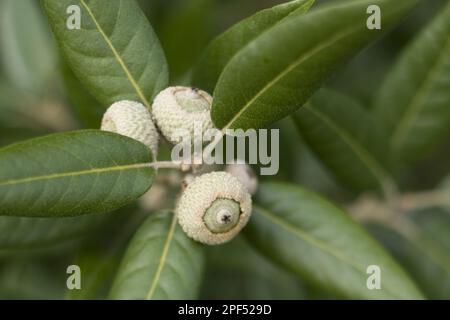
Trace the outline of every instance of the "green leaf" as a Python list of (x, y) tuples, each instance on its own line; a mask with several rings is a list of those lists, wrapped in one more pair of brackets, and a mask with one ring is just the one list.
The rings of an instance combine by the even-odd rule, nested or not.
[[(264, 127), (290, 114), (302, 106), (309, 98), (334, 72), (337, 68), (343, 65), (367, 45), (377, 38), (393, 25), (415, 5), (416, 0), (352, 0), (333, 2), (305, 15), (296, 15), (281, 22), (263, 34), (242, 50), (228, 63), (220, 77), (215, 90), (211, 116), (216, 126), (221, 129), (234, 128), (248, 129)], [(366, 25), (367, 16), (366, 11), (369, 5), (379, 5), (383, 14), (383, 30), (369, 30)]]
[(382, 159), (387, 156), (386, 139), (371, 114), (357, 103), (346, 96), (330, 90), (321, 90), (301, 109), (294, 116), (295, 122), (305, 140), (318, 157), (337, 178), (345, 185), (357, 190), (380, 189), (391, 180), (383, 165), (378, 159)]
[[(416, 224), (420, 226), (423, 235), (441, 247), (449, 259), (450, 257), (450, 207), (432, 207), (430, 208), (421, 210), (417, 212), (413, 213), (411, 218)], [(450, 260), (447, 260), (448, 264), (447, 265), (450, 277)]]
[(97, 229), (111, 219), (110, 215), (87, 215), (89, 216), (59, 218), (61, 219), (47, 218), (6, 217), (0, 217), (0, 250), (22, 250), (40, 248), (51, 245), (58, 244), (62, 242), (79, 238)]
[(203, 266), (203, 254), (201, 246), (188, 238), (177, 223), (176, 216), (169, 212), (162, 212), (150, 216), (136, 233), (127, 250), (110, 293), (110, 299), (147, 299), (195, 299), (199, 291)]
[[(81, 289), (77, 290), (66, 289), (65, 298), (73, 300), (100, 299), (107, 299), (109, 292), (122, 258), (131, 238), (142, 223), (148, 216), (148, 213), (137, 209), (134, 205), (123, 208), (119, 211), (122, 212), (121, 219), (116, 221), (85, 240), (78, 250), (71, 264), (78, 265), (82, 271), (82, 282)], [(110, 237), (113, 233), (114, 237)]]
[(238, 23), (216, 38), (207, 48), (196, 68), (193, 78), (194, 84), (205, 91), (213, 92), (215, 86), (223, 70), (230, 60), (246, 47), (252, 45), (257, 38), (259, 36), (288, 16), (294, 13), (301, 14), (307, 11), (311, 7), (315, 0), (295, 0), (261, 11), (250, 17)]
[[(307, 281), (316, 286), (330, 291), (351, 299), (421, 299), (422, 295), (404, 272), (372, 238), (343, 211), (314, 194), (297, 187), (279, 183), (270, 183), (261, 185), (258, 197), (259, 205), (255, 206), (251, 222), (246, 229), (246, 234), (252, 244), (268, 257), (300, 276), (302, 280)], [(366, 283), (370, 275), (366, 271), (370, 265), (378, 265), (381, 270), (381, 290), (368, 290)]]
[(408, 161), (414, 161), (428, 154), (431, 148), (441, 142), (449, 131), (450, 123), (450, 4), (447, 4), (439, 15), (413, 42), (405, 51), (389, 75), (383, 83), (376, 102), (376, 113), (385, 125), (387, 133), (391, 136), (390, 144), (394, 153), (398, 158)]
[(43, 90), (51, 73), (55, 71), (56, 63), (56, 57), (54, 44), (52, 42), (44, 20), (39, 10), (39, 7), (35, 0), (23, 0), (19, 1), (11, 0), (3, 0), (0, 6), (0, 47), (2, 64), (9, 79), (19, 88), (36, 91)]
[(203, 283), (202, 290), (201, 299), (216, 300), (216, 299), (223, 300), (231, 299), (244, 300), (252, 299), (256, 300), (279, 299), (305, 299), (306, 295), (303, 285), (296, 276), (274, 264), (263, 256), (252, 247), (248, 243), (242, 236), (238, 236), (230, 242), (221, 246), (213, 246), (207, 248), (207, 266)]
[(428, 209), (415, 214), (410, 221), (413, 225), (414, 231), (412, 234), (402, 234), (388, 227), (376, 224), (371, 224), (368, 226), (369, 230), (392, 254), (397, 259), (416, 281), (428, 298), (433, 299), (450, 299), (450, 215), (446, 212), (436, 209)]
[[(168, 85), (168, 70), (166, 61), (159, 42), (151, 26), (136, 2), (132, 0), (105, 1), (101, 0), (42, 0), (43, 6), (61, 48), (75, 73), (97, 99), (106, 106), (123, 99), (139, 101), (150, 108), (152, 98)], [(66, 22), (70, 15), (65, 12), (70, 5), (78, 5), (81, 9), (81, 29), (67, 29)]]
[(112, 211), (131, 202), (147, 191), (151, 185), (155, 171), (147, 165), (152, 159), (151, 153), (147, 147), (136, 141), (120, 135), (96, 130), (86, 130), (50, 135), (16, 144), (0, 149), (0, 215), (39, 217), (49, 217), (72, 216), (90, 213), (98, 213)]
[(110, 255), (107, 248), (82, 248), (85, 249), (78, 253), (72, 264), (76, 265), (80, 267), (82, 274), (82, 282), (81, 289), (73, 290), (66, 290), (65, 298), (69, 300), (82, 300), (105, 299), (107, 295), (110, 284), (114, 276), (114, 272), (116, 271), (120, 261), (117, 256)]
[(64, 271), (67, 266), (65, 257), (58, 256), (58, 259), (44, 259), (36, 257), (20, 258), (9, 258), (0, 264), (0, 299), (5, 300), (15, 300), (42, 299), (47, 300), (62, 299), (66, 282), (66, 275)]

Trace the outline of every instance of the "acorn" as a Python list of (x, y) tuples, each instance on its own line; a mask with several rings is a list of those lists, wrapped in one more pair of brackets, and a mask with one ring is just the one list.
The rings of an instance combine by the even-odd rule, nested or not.
[(159, 136), (150, 113), (146, 107), (139, 102), (124, 100), (122, 101), (116, 102), (108, 108), (103, 117), (101, 125), (101, 130), (117, 133), (134, 139), (149, 147), (154, 157), (157, 157), (158, 149)]
[(153, 103), (152, 112), (157, 126), (164, 137), (173, 144), (177, 144), (181, 142), (185, 139), (190, 138), (192, 144), (203, 137), (194, 137), (194, 125), (197, 123), (202, 127), (202, 135), (207, 129), (214, 128), (210, 114), (212, 102), (212, 97), (206, 92), (198, 89), (187, 87), (176, 86), (167, 88), (158, 94)]
[(202, 243), (212, 245), (222, 244), (227, 242), (234, 238), (244, 227), (247, 223), (250, 217), (252, 209), (252, 203), (251, 196), (243, 184), (234, 176), (226, 172), (211, 172), (197, 177), (187, 185), (178, 202), (176, 210), (179, 223), (187, 235), (193, 239)]

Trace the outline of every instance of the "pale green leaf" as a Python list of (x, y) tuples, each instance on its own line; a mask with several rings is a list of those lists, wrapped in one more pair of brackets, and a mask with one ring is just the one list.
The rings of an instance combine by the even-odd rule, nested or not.
[(293, 274), (276, 265), (263, 256), (252, 247), (248, 243), (242, 236), (238, 236), (229, 243), (221, 246), (207, 247), (207, 266), (203, 283), (202, 290), (201, 299), (225, 300), (229, 299), (246, 300), (251, 299), (256, 300), (279, 299), (305, 299), (306, 295), (305, 289), (300, 280)]

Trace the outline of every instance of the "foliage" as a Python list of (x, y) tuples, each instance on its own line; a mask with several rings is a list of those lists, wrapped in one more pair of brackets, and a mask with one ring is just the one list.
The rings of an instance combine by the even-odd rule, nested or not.
[[(330, 297), (354, 299), (450, 299), (450, 243), (449, 239), (450, 195), (448, 186), (437, 179), (421, 183), (419, 168), (431, 177), (447, 176), (450, 152), (440, 147), (450, 140), (450, 3), (438, 0), (436, 13), (418, 0), (267, 1), (273, 5), (262, 9), (260, 1), (174, 0), (168, 1), (40, 0), (40, 8), (31, 0), (1, 2), (0, 142), (0, 281), (1, 298), (144, 299), (247, 298), (300, 299)], [(133, 139), (99, 130), (101, 116), (110, 104), (123, 99), (138, 101), (151, 110), (152, 100), (171, 83), (196, 86), (213, 94), (211, 116), (216, 127), (222, 130), (231, 128), (250, 129), (278, 127), (282, 130), (280, 176), (260, 178), (260, 187), (253, 201), (253, 215), (243, 234), (225, 246), (208, 248), (188, 238), (176, 221), (175, 210), (180, 174), (152, 167), (155, 160), (148, 148)], [(46, 268), (55, 258), (59, 264), (81, 264), (87, 287), (79, 292), (64, 290), (65, 281)], [(225, 15), (226, 32), (211, 17), (229, 7), (236, 13), (248, 5), (253, 13), (240, 22), (233, 14)], [(382, 30), (369, 30), (366, 25), (368, 5), (378, 5), (382, 13)], [(81, 30), (66, 28), (67, 6), (76, 4), (81, 10)], [(382, 289), (367, 289), (368, 268), (375, 264), (382, 269)], [(363, 79), (365, 98), (340, 89), (356, 79)], [(388, 74), (377, 89), (368, 79), (377, 72)], [(163, 208), (155, 208), (153, 194), (166, 199)], [(420, 14), (427, 25), (408, 26)], [(168, 146), (162, 146), (158, 158), (168, 158)], [(28, 275), (27, 287), (18, 282), (22, 272)], [(399, 45), (398, 37), (408, 38), (408, 43)], [(392, 66), (390, 72), (378, 66)]]

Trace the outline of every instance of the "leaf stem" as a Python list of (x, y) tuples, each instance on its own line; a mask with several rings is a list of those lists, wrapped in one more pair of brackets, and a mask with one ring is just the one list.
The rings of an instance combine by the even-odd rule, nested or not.
[(182, 163), (169, 161), (156, 161), (158, 162), (153, 162), (148, 164), (148, 166), (157, 169), (181, 169), (183, 165)]
[(439, 206), (450, 206), (450, 190), (440, 190), (438, 191), (430, 191), (415, 193), (410, 193), (403, 195), (399, 204), (400, 209), (404, 212), (421, 209)]

